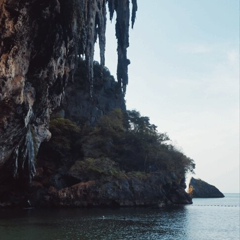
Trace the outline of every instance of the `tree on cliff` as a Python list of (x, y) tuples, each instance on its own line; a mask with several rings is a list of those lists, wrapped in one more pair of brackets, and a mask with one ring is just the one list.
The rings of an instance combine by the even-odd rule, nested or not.
[[(61, 103), (66, 85), (74, 72), (76, 59), (82, 57), (86, 59), (87, 63), (90, 95), (92, 94), (93, 68), (93, 61), (94, 45), (98, 36), (99, 40), (101, 64), (104, 65), (105, 36), (106, 22), (106, 4), (108, 4), (111, 19), (116, 12), (116, 35), (118, 43), (118, 68), (117, 72), (119, 87), (124, 92), (128, 79), (127, 72), (129, 61), (127, 57), (129, 20), (130, 22), (129, 0), (74, 0), (70, 1), (62, 0), (0, 0), (0, 120), (0, 172), (1, 176), (20, 178), (24, 184), (28, 183), (35, 174), (35, 159), (40, 145), (44, 140), (49, 139), (51, 135), (48, 129), (49, 120), (51, 112)], [(132, 25), (134, 24), (137, 7), (137, 0), (132, 0)]]
[[(72, 148), (72, 155), (80, 156), (79, 159), (94, 158), (104, 157), (109, 158), (118, 163), (119, 167), (126, 172), (137, 171), (146, 172), (144, 173), (158, 172), (173, 173), (180, 179), (184, 179), (187, 172), (193, 172), (195, 166), (194, 161), (186, 156), (172, 145), (169, 138), (166, 133), (159, 133), (154, 124), (151, 124), (149, 118), (145, 116), (141, 116), (140, 113), (135, 110), (131, 111), (127, 111), (127, 114), (118, 109), (102, 117), (97, 125), (97, 126), (89, 128), (89, 131), (78, 136), (77, 147)], [(80, 151), (83, 151), (79, 154), (76, 154)]]

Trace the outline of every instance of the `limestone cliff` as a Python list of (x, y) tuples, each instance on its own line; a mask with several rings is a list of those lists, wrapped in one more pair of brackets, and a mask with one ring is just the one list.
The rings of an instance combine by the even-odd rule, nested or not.
[[(28, 185), (35, 174), (35, 160), (40, 144), (51, 137), (48, 127), (50, 115), (55, 108), (61, 104), (65, 87), (73, 75), (77, 58), (86, 58), (88, 74), (88, 85), (90, 98), (93, 94), (93, 65), (94, 45), (98, 37), (99, 40), (101, 64), (104, 65), (105, 36), (106, 22), (106, 4), (108, 4), (111, 19), (116, 12), (116, 35), (118, 43), (118, 65), (117, 78), (120, 91), (124, 92), (128, 81), (127, 70), (129, 62), (127, 58), (128, 34), (130, 15), (129, 11), (130, 5), (129, 0), (74, 0), (70, 1), (64, 0), (0, 0), (0, 120), (0, 183), (1, 187), (15, 179), (24, 186)], [(136, 0), (132, 0), (132, 25), (133, 25), (137, 8)]]
[[(161, 144), (165, 140), (164, 134), (157, 135), (155, 125), (151, 125), (147, 117), (139, 117), (141, 126), (139, 134), (135, 135), (127, 131), (128, 122), (123, 115), (127, 115), (124, 97), (128, 80), (128, 66), (130, 61), (127, 57), (127, 49), (129, 45), (129, 26), (134, 24), (137, 8), (137, 1), (123, 0), (0, 0), (0, 195), (0, 206), (20, 206), (30, 202), (35, 206), (121, 206), (138, 206), (172, 204), (189, 204), (192, 200), (185, 191), (185, 172), (194, 168), (193, 161), (175, 150), (173, 146)], [(118, 63), (116, 82), (104, 65), (105, 37), (107, 7), (111, 21), (116, 13), (116, 30)], [(94, 45), (98, 38), (100, 53), (100, 64), (94, 61)], [(155, 147), (145, 148), (140, 145), (144, 142), (152, 143), (154, 135), (156, 138)], [(155, 160), (150, 162), (150, 155)], [(139, 164), (141, 158), (141, 168)], [(162, 147), (158, 148), (159, 143)]]

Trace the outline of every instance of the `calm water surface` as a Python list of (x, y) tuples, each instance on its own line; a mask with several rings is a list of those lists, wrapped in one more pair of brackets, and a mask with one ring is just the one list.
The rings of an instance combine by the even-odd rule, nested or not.
[(186, 206), (169, 209), (139, 208), (107, 209), (62, 209), (58, 210), (54, 209), (42, 210), (0, 210), (0, 240), (46, 240), (50, 239), (57, 240), (120, 240), (128, 239), (149, 240), (161, 239), (162, 240), (228, 240), (240, 240), (240, 209), (239, 194), (226, 194), (226, 198), (216, 199), (194, 199), (194, 204)]

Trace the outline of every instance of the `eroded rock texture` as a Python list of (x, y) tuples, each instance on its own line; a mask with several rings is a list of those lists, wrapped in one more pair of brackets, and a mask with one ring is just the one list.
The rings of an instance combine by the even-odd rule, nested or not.
[[(94, 43), (99, 37), (101, 64), (104, 64), (106, 16), (106, 6), (108, 2), (111, 19), (115, 10), (117, 16), (116, 27), (116, 35), (118, 42), (118, 69), (117, 73), (119, 85), (124, 91), (128, 81), (127, 72), (129, 61), (127, 57), (129, 18), (129, 0), (74, 0), (70, 1), (64, 0), (0, 0), (0, 120), (0, 186), (5, 186), (6, 182), (12, 181), (13, 177), (26, 186), (35, 174), (35, 159), (41, 142), (50, 138), (51, 134), (48, 130), (49, 117), (52, 112), (62, 101), (64, 90), (73, 73), (75, 66), (76, 58), (82, 57), (86, 59), (88, 66), (89, 91), (92, 95)], [(136, 0), (132, 0), (132, 24), (134, 23), (137, 7)]]
[(183, 189), (179, 188), (179, 186), (174, 186), (179, 189), (177, 191), (170, 186), (169, 189), (173, 192), (167, 194), (163, 187), (161, 186), (162, 182), (158, 176), (153, 175), (147, 179), (143, 180), (137, 178), (123, 179), (114, 179), (102, 181), (96, 181), (92, 180), (75, 184), (70, 187), (68, 187), (58, 190), (56, 188), (52, 187), (48, 189), (46, 200), (41, 202), (41, 204), (49, 206), (80, 207), (89, 207), (96, 206), (103, 207), (101, 206), (112, 207), (147, 206), (163, 207), (184, 204), (190, 204), (192, 203), (191, 199)]

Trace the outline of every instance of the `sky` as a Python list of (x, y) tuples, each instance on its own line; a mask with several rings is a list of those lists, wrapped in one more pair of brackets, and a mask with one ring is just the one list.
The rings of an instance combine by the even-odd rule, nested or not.
[[(194, 160), (196, 164), (195, 175), (188, 175), (188, 180), (192, 176), (203, 180), (215, 186), (221, 191), (225, 193), (239, 192), (239, 75), (239, 0), (138, 0), (138, 7), (137, 16), (134, 28), (130, 30), (130, 46), (128, 50), (128, 57), (131, 62), (129, 66), (129, 82), (126, 95), (126, 103), (129, 110), (136, 109), (144, 116), (148, 116), (151, 123), (157, 125), (159, 132), (166, 132), (174, 145), (186, 155)], [(117, 59), (114, 20), (107, 25), (106, 65), (114, 76), (116, 76)]]

